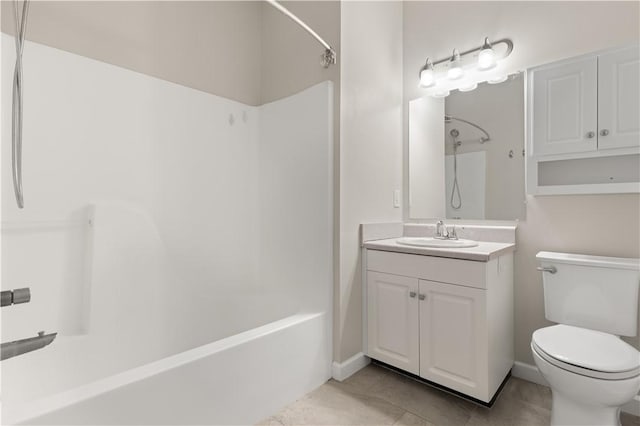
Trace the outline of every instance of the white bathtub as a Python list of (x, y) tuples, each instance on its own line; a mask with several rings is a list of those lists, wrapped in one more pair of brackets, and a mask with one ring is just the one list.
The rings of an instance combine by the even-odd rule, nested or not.
[(17, 407), (3, 407), (3, 424), (144, 424), (252, 424), (272, 414), (285, 405), (324, 383), (330, 377), (331, 351), (331, 329), (327, 313), (301, 313), (107, 378)]

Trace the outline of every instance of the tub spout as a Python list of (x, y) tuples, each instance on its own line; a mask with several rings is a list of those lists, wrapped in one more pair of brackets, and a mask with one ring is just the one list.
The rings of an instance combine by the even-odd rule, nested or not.
[(42, 348), (50, 344), (57, 337), (57, 333), (44, 334), (44, 332), (39, 332), (37, 337), (22, 339), (10, 342), (0, 344), (0, 360), (4, 360)]

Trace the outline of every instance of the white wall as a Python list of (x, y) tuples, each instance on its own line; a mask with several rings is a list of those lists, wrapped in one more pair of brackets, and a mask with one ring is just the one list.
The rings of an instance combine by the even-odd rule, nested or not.
[(402, 178), (402, 2), (343, 2), (341, 6), (341, 37), (342, 57), (341, 66), (340, 185), (340, 250), (338, 298), (334, 329), (335, 341), (334, 348), (335, 360), (342, 362), (362, 350), (362, 283), (359, 256), (359, 224), (365, 222), (379, 222), (398, 221), (402, 220), (401, 209), (393, 207), (393, 191), (401, 188)]
[[(638, 2), (407, 2), (404, 6), (404, 86), (405, 104), (421, 95), (416, 75), (428, 55), (436, 60), (449, 56), (454, 47), (462, 51), (480, 45), (485, 36), (495, 39), (507, 37), (513, 40), (515, 46), (507, 67), (514, 71), (559, 59), (609, 47), (637, 42), (640, 37), (638, 18), (640, 11)], [(526, 219), (519, 224), (517, 235), (517, 250), (515, 260), (516, 360), (533, 364), (529, 346), (531, 334), (535, 329), (549, 324), (544, 318), (542, 283), (540, 275), (535, 269), (535, 255), (539, 249), (627, 257), (640, 257), (640, 199), (637, 194), (614, 195), (527, 197)]]

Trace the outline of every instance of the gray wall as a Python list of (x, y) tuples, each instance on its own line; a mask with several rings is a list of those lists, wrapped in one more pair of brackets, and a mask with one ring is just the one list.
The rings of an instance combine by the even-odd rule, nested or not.
[[(324, 48), (288, 18), (264, 2), (258, 1), (32, 1), (29, 14), (27, 39), (101, 61), (251, 105), (258, 105), (291, 95), (320, 81), (329, 80), (339, 83), (339, 65), (325, 70), (320, 64), (320, 56)], [(339, 51), (340, 31), (340, 6), (338, 1), (281, 2), (302, 19)], [(14, 34), (13, 2), (2, 0), (2, 32)]]
[[(27, 39), (193, 88), (252, 105), (260, 104), (261, 67), (262, 3), (258, 2), (94, 1), (33, 1), (30, 6)], [(2, 32), (14, 33), (13, 1), (2, 1)]]
[[(462, 51), (480, 45), (485, 36), (495, 39), (507, 37), (513, 40), (515, 47), (508, 63), (511, 71), (522, 70), (529, 67), (609, 47), (637, 42), (640, 37), (638, 18), (640, 10), (638, 2), (406, 2), (404, 9), (404, 80), (405, 112), (409, 101), (421, 96), (416, 74), (428, 56), (436, 60), (449, 56), (454, 47)], [(549, 324), (544, 317), (543, 292), (540, 274), (536, 270), (535, 254), (541, 250), (560, 251), (626, 257), (640, 257), (640, 196), (636, 194), (619, 195), (598, 195), (527, 197), (526, 219), (520, 223), (517, 232), (517, 249), (515, 261), (516, 360), (533, 364), (529, 346), (531, 335), (534, 330)], [(409, 179), (405, 169), (405, 185)]]

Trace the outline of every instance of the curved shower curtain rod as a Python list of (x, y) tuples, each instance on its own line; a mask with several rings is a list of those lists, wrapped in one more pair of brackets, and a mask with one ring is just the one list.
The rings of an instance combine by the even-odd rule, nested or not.
[(336, 64), (337, 58), (335, 50), (321, 37), (310, 27), (303, 21), (275, 0), (266, 0), (269, 4), (291, 19), (311, 35), (321, 44), (325, 47), (325, 51), (322, 56), (321, 63), (324, 68), (327, 68), (331, 65)]
[(445, 123), (448, 123), (453, 120), (465, 123), (473, 127), (474, 127), (484, 133), (485, 136), (480, 138), (480, 143), (483, 143), (482, 144), (491, 140), (489, 133), (484, 129), (478, 125), (474, 123), (467, 120), (452, 116), (448, 115), (444, 116)]

